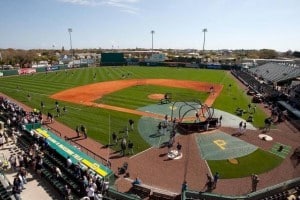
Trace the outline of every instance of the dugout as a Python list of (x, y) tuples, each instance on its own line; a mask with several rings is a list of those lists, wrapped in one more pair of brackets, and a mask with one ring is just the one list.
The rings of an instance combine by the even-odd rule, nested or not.
[(102, 52), (101, 57), (100, 65), (105, 66), (109, 66), (126, 65), (127, 63), (125, 58), (124, 57), (124, 53), (103, 53)]

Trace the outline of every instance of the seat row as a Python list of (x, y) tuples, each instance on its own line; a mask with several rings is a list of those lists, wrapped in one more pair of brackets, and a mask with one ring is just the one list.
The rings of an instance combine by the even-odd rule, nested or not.
[[(73, 171), (65, 166), (65, 162), (62, 161), (62, 159), (59, 154), (54, 151), (44, 150), (43, 153), (44, 153), (43, 162), (43, 167), (41, 171), (41, 176), (46, 178), (45, 179), (50, 182), (59, 193), (64, 194), (65, 192), (65, 185), (68, 185), (71, 190), (73, 191), (74, 195), (78, 197), (80, 194), (80, 189), (78, 180), (74, 177), (74, 175)], [(24, 151), (27, 151), (34, 142), (34, 138), (32, 138), (27, 132), (23, 133), (18, 142), (18, 143)], [(62, 177), (58, 178), (54, 175), (53, 171), (54, 167), (58, 167), (61, 169), (62, 173)]]

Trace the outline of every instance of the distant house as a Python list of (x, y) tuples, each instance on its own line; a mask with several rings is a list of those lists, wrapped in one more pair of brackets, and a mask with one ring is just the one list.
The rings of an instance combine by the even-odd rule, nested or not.
[(32, 64), (32, 66), (30, 67), (35, 68), (44, 67), (48, 67), (51, 65), (47, 62), (49, 61), (39, 61), (38, 63)]

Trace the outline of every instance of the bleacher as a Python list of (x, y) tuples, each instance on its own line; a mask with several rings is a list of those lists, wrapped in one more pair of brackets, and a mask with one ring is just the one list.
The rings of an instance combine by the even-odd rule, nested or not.
[[(70, 168), (66, 168), (66, 163), (57, 152), (50, 149), (46, 149), (44, 150), (43, 151), (43, 167), (41, 171), (41, 176), (47, 180), (59, 193), (64, 194), (64, 189), (65, 185), (68, 185), (70, 189), (71, 187), (72, 193), (75, 199), (79, 199), (80, 195), (80, 192), (78, 183), (78, 179), (74, 176), (75, 172)], [(30, 134), (25, 131), (24, 131), (18, 141), (17, 145), (26, 152), (30, 147), (30, 146), (36, 142), (37, 142)], [(62, 173), (62, 177), (58, 180), (55, 176), (54, 178), (53, 167), (57, 166), (61, 169)]]
[(273, 95), (277, 93), (277, 92), (273, 90), (273, 88), (269, 85), (262, 83), (253, 76), (247, 72), (245, 71), (237, 70), (239, 71), (232, 71), (232, 74), (237, 78), (245, 85), (250, 87), (256, 94), (263, 93), (267, 94), (268, 95)]
[(281, 63), (266, 63), (266, 64), (253, 68), (249, 69), (250, 72), (254, 74), (255, 74), (256, 77), (259, 77), (267, 82), (271, 83), (275, 82), (279, 82), (291, 79), (296, 78), (300, 76), (300, 67), (296, 65), (292, 64), (288, 64), (284, 63), (280, 64)]
[(0, 173), (0, 199), (3, 200), (12, 200), (16, 199), (11, 195), (11, 192), (9, 188), (11, 188), (11, 186), (7, 179), (5, 177), (3, 173), (1, 171)]

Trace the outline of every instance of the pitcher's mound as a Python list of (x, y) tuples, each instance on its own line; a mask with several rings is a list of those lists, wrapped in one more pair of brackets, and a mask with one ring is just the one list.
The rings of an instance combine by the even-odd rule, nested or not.
[(149, 99), (160, 100), (164, 98), (164, 94), (152, 94), (148, 95), (148, 97)]

